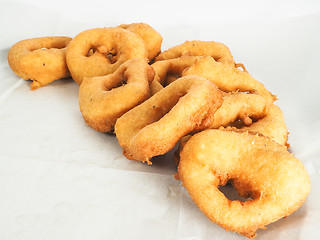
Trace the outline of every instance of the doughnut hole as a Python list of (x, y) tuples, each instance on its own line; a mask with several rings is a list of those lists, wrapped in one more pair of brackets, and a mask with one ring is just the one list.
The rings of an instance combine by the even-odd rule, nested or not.
[(117, 62), (119, 56), (118, 55), (116, 49), (113, 49), (107, 50), (105, 46), (101, 46), (97, 48), (95, 47), (90, 48), (87, 54), (86, 53), (86, 57), (90, 57), (94, 55), (94, 54), (98, 54), (102, 55), (107, 59), (109, 64), (113, 64)]
[(232, 183), (232, 180), (230, 180), (224, 185), (219, 185), (218, 187), (219, 189), (225, 196), (227, 198), (231, 201), (235, 201), (236, 200), (243, 202), (250, 201), (254, 199), (251, 196), (250, 192), (245, 193), (247, 194), (241, 195), (240, 195), (238, 191), (236, 189)]

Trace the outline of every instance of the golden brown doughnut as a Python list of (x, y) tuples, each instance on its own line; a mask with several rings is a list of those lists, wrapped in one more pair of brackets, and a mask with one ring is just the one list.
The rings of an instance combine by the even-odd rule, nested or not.
[(183, 56), (210, 56), (217, 61), (233, 67), (236, 66), (232, 55), (229, 49), (225, 44), (217, 42), (211, 41), (187, 41), (182, 44), (178, 45), (167, 50), (158, 55), (156, 61), (169, 59), (176, 58)]
[(221, 93), (214, 84), (202, 78), (195, 76), (187, 76), (179, 79), (166, 87), (138, 106), (129, 111), (117, 120), (115, 127), (116, 136), (124, 151), (125, 156), (130, 159), (146, 162), (152, 164), (150, 160), (152, 157), (166, 153), (173, 148), (179, 139), (190, 132), (207, 128), (212, 122), (211, 116), (222, 103)]
[(39, 38), (35, 38), (23, 40), (13, 45), (9, 51), (8, 56), (8, 62), (10, 67), (17, 75), (26, 80), (32, 80), (33, 82), (31, 85), (32, 90), (42, 87), (58, 79), (70, 77), (70, 74), (67, 68), (66, 61), (66, 48), (72, 38), (67, 37), (41, 37)]
[(152, 67), (148, 63), (146, 59), (131, 59), (122, 64), (114, 73), (105, 76), (95, 77), (85, 77), (80, 87), (79, 94), (79, 105), (84, 119), (88, 125), (100, 132), (108, 132), (113, 130), (116, 120), (126, 112), (150, 97), (149, 88), (149, 83), (154, 79), (154, 72)]
[[(240, 133), (210, 129), (197, 134), (190, 138), (185, 145), (180, 155), (180, 161), (178, 169), (179, 177), (193, 200), (203, 213), (212, 221), (229, 231), (237, 232), (250, 238), (254, 238), (258, 229), (289, 215), (298, 209), (304, 202), (310, 190), (310, 180), (307, 172), (302, 163), (297, 159), (283, 146), (264, 136), (253, 135), (246, 132)], [(249, 201), (230, 200), (219, 190), (219, 186), (225, 185), (230, 180), (241, 197), (252, 197)]]
[(69, 44), (66, 55), (67, 64), (73, 79), (80, 85), (82, 82), (84, 77), (88, 77), (103, 76), (114, 72), (121, 64), (130, 59), (135, 58), (146, 58), (147, 54), (143, 40), (137, 35), (124, 29), (117, 27), (112, 28), (97, 28), (84, 31), (78, 34)]

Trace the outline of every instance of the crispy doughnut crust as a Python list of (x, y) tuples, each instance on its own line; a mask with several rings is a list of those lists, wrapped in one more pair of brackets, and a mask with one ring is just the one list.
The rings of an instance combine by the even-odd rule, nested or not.
[(257, 93), (265, 99), (267, 104), (273, 103), (277, 98), (267, 90), (264, 85), (252, 77), (249, 73), (236, 68), (235, 67), (231, 67), (225, 64), (222, 64), (216, 61), (211, 57), (202, 57), (197, 60), (195, 64), (185, 70), (182, 75), (184, 76), (189, 75), (195, 75), (203, 77), (213, 82), (218, 85), (219, 89), (226, 92), (234, 92), (238, 91), (245, 92)]
[(169, 85), (171, 83), (175, 81), (182, 76), (180, 76), (180, 75), (172, 73), (168, 73), (166, 77), (165, 85)]
[(152, 96), (156, 93), (163, 89), (164, 88), (158, 81), (154, 79), (150, 84), (150, 95)]
[(205, 79), (195, 76), (188, 76), (179, 79), (166, 87), (138, 106), (129, 111), (117, 120), (115, 127), (115, 132), (118, 139), (119, 143), (123, 148), (125, 156), (130, 159), (146, 162), (152, 164), (150, 160), (152, 157), (166, 153), (174, 147), (181, 137), (195, 130), (201, 130), (206, 128), (211, 124), (213, 113), (222, 105), (222, 98), (220, 92), (215, 85)]
[[(179, 142), (178, 149), (174, 152), (173, 156), (173, 160), (176, 166), (178, 166), (180, 161), (180, 154), (182, 150), (187, 142), (192, 136), (193, 135), (189, 134), (187, 135), (182, 137)], [(175, 177), (178, 181), (179, 179), (178, 171), (175, 175)]]
[(122, 64), (114, 73), (105, 76), (86, 78), (84, 78), (79, 91), (79, 103), (81, 112), (86, 123), (97, 131), (106, 132), (113, 130), (116, 120), (126, 112), (150, 97), (149, 88), (149, 83), (154, 79), (154, 72), (152, 67), (148, 63), (147, 59), (131, 59)]
[(235, 66), (234, 60), (232, 55), (229, 49), (225, 44), (217, 42), (211, 41), (198, 41), (187, 41), (181, 44), (171, 48), (161, 53), (156, 57), (156, 61), (169, 59), (176, 58), (183, 56), (211, 56), (217, 61), (233, 67)]
[[(223, 129), (223, 127), (228, 127), (224, 130), (235, 130), (235, 127), (230, 127), (227, 125), (237, 120), (240, 120), (249, 125), (252, 123), (252, 119), (260, 119), (265, 116), (266, 106), (265, 100), (259, 95), (239, 92), (235, 93), (226, 93), (222, 92), (223, 98), (223, 102), (220, 108), (218, 108), (213, 117), (213, 122), (209, 128), (216, 129)], [(178, 166), (180, 159), (179, 155), (187, 141), (191, 138), (191, 135), (186, 135), (180, 139), (178, 148), (173, 155), (173, 159), (177, 167)], [(176, 174), (176, 178), (178, 179), (178, 174)]]
[(187, 68), (194, 64), (195, 62), (199, 57), (193, 56), (182, 56), (182, 57), (171, 59), (154, 62), (151, 66), (152, 66), (155, 72), (155, 76), (154, 80), (150, 85), (150, 89), (151, 95), (153, 95), (168, 85), (176, 80), (181, 77), (183, 71)]
[[(289, 134), (286, 126), (283, 114), (281, 110), (277, 105), (272, 104), (267, 106), (266, 107), (264, 114), (249, 126), (242, 126), (240, 129), (244, 131), (254, 132), (262, 134), (270, 138), (276, 142), (289, 148), (289, 144), (287, 143), (288, 139), (288, 134)], [(233, 130), (236, 128), (234, 127), (227, 127), (227, 130)]]
[[(247, 132), (239, 133), (231, 131), (223, 131), (211, 129), (197, 134), (190, 138), (185, 145), (180, 155), (180, 161), (178, 169), (180, 179), (195, 203), (207, 217), (227, 230), (236, 232), (253, 239), (256, 235), (256, 230), (289, 215), (298, 209), (304, 202), (310, 190), (310, 180), (306, 170), (301, 162), (288, 152), (285, 147), (266, 137), (251, 134)], [(241, 197), (250, 197), (254, 199), (243, 202), (238, 200), (231, 201), (219, 190), (219, 186), (225, 185), (229, 179)]]
[(9, 51), (8, 56), (8, 62), (10, 67), (17, 75), (26, 80), (32, 80), (31, 89), (34, 90), (61, 78), (66, 78), (71, 76), (67, 68), (66, 61), (66, 48), (72, 38), (68, 37), (41, 37), (39, 38), (35, 38), (23, 40), (13, 45)]
[[(238, 109), (239, 113), (237, 111), (231, 110), (231, 114), (226, 113), (226, 121), (222, 117), (227, 109), (229, 109), (225, 106), (231, 104), (231, 100), (226, 99), (226, 95), (224, 93), (223, 99), (223, 103), (219, 109), (216, 112), (214, 116), (214, 120), (210, 128), (217, 128), (220, 130), (234, 131), (241, 132), (248, 132), (252, 134), (257, 134), (262, 135), (269, 138), (274, 141), (288, 148), (290, 146), (287, 142), (289, 133), (285, 123), (283, 114), (281, 110), (278, 106), (273, 104), (265, 106), (262, 112), (263, 102), (259, 102), (259, 98), (254, 101), (255, 97), (251, 98), (252, 93), (246, 96), (250, 96), (248, 100), (249, 102), (245, 103), (244, 108), (241, 108), (239, 102), (233, 102), (238, 105)], [(233, 118), (238, 115), (244, 117), (237, 117), (237, 119), (245, 120), (247, 115), (257, 120), (248, 126), (242, 126), (238, 128), (230, 126), (224, 127), (225, 124), (230, 123)], [(173, 159), (177, 167), (180, 160), (180, 153), (188, 140), (190, 139), (191, 135), (185, 135), (179, 142), (179, 146), (173, 155)], [(256, 109), (252, 112), (249, 112), (250, 116), (246, 114), (252, 103), (259, 103), (251, 106)], [(236, 94), (232, 101), (237, 99)], [(174, 176), (178, 179), (178, 173)], [(220, 123), (222, 125), (218, 127)]]
[[(154, 62), (151, 66), (154, 68), (155, 72), (155, 80), (156, 80), (164, 86), (168, 85), (167, 78), (168, 74), (172, 76), (173, 75), (177, 76), (178, 78), (182, 76), (182, 72), (187, 68), (193, 65), (199, 57), (195, 56), (182, 56), (182, 57), (170, 59), (159, 61)], [(170, 83), (174, 81), (172, 80), (171, 79)], [(175, 80), (177, 79), (176, 77)]]
[[(119, 27), (115, 27), (111, 28), (97, 28), (84, 31), (78, 34), (70, 43), (67, 50), (66, 57), (68, 67), (73, 78), (79, 85), (82, 83), (84, 77), (103, 76), (114, 72), (121, 64), (130, 59), (135, 58), (146, 58), (147, 54), (143, 40), (138, 35)], [(89, 51), (93, 51), (92, 55)]]
[(140, 36), (143, 40), (145, 44), (148, 55), (147, 57), (151, 62), (161, 51), (161, 47), (163, 39), (161, 35), (153, 28), (149, 25), (145, 23), (134, 23), (130, 24), (123, 24), (117, 27), (120, 27), (132, 32)]
[(266, 103), (264, 98), (257, 94), (252, 94), (240, 92), (236, 92), (234, 93), (223, 93), (223, 102), (222, 106), (218, 109), (214, 115), (214, 120), (210, 128), (216, 129), (222, 126), (225, 127), (232, 122), (238, 120), (242, 120), (246, 126), (252, 124), (252, 119), (258, 119), (262, 118), (265, 114)]

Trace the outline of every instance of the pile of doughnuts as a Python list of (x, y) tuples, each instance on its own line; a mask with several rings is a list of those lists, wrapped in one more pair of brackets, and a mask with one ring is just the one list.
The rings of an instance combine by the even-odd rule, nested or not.
[[(23, 40), (13, 45), (8, 54), (8, 62), (13, 71), (24, 79), (34, 81), (31, 85), (32, 90), (45, 86), (55, 80), (70, 77), (79, 84), (79, 106), (85, 122), (94, 129), (104, 133), (111, 132), (115, 134), (125, 156), (131, 160), (145, 162), (151, 166), (153, 156), (166, 154), (178, 144), (174, 157), (177, 167), (177, 173), (175, 177), (181, 181), (195, 203), (209, 219), (229, 231), (237, 232), (249, 238), (255, 238), (257, 230), (294, 212), (303, 204), (310, 190), (310, 181), (306, 170), (301, 162), (288, 152), (288, 133), (282, 112), (274, 103), (276, 97), (267, 90), (265, 86), (250, 75), (242, 64), (236, 63), (228, 47), (222, 43), (211, 41), (187, 41), (161, 53), (162, 36), (146, 23), (134, 23), (113, 27), (90, 29), (82, 32), (73, 38), (65, 37), (46, 37)], [(229, 200), (218, 188), (231, 183), (241, 197), (247, 198), (247, 201)]]

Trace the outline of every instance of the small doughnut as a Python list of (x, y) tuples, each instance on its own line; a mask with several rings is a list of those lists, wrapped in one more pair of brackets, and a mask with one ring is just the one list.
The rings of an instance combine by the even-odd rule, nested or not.
[(97, 28), (84, 31), (78, 34), (70, 43), (67, 50), (66, 55), (67, 64), (73, 79), (80, 85), (82, 82), (84, 77), (88, 77), (103, 76), (114, 72), (121, 64), (130, 59), (135, 58), (146, 58), (147, 56), (144, 42), (138, 35), (121, 28), (113, 27), (115, 28)]
[(154, 72), (152, 67), (148, 63), (146, 59), (131, 59), (122, 64), (114, 73), (105, 76), (93, 77), (85, 77), (80, 87), (79, 94), (79, 103), (81, 112), (86, 123), (97, 131), (106, 132), (113, 130), (116, 120), (126, 112), (150, 97), (149, 88), (149, 83), (154, 79)]
[(23, 40), (13, 45), (9, 51), (8, 56), (8, 62), (10, 67), (17, 75), (26, 80), (32, 80), (31, 89), (34, 90), (44, 86), (58, 79), (71, 77), (67, 68), (66, 61), (66, 48), (72, 38), (67, 37), (41, 37), (39, 38), (35, 38)]
[(140, 36), (144, 41), (148, 55), (147, 57), (151, 62), (161, 51), (161, 47), (163, 39), (161, 35), (154, 29), (149, 25), (145, 23), (134, 23), (130, 24), (123, 24), (117, 27), (120, 27), (132, 32)]
[(222, 103), (221, 93), (215, 85), (205, 79), (195, 76), (188, 76), (179, 79), (166, 87), (138, 106), (130, 110), (117, 120), (115, 127), (116, 136), (124, 151), (124, 154), (128, 159), (146, 162), (152, 164), (150, 160), (152, 157), (166, 153), (174, 147), (181, 137), (195, 130), (201, 130), (207, 128), (212, 122), (211, 116)]
[[(231, 131), (223, 131), (212, 129), (197, 133), (189, 139), (183, 148), (180, 157), (180, 162), (178, 168), (178, 175), (194, 202), (209, 219), (229, 231), (237, 232), (249, 238), (254, 238), (258, 229), (263, 228), (267, 225), (291, 214), (302, 205), (310, 191), (310, 180), (307, 172), (302, 163), (297, 159), (283, 146), (264, 136), (252, 135), (247, 132), (239, 133)], [(253, 198), (246, 201), (230, 200), (219, 190), (219, 186), (225, 185), (229, 180), (240, 196)]]
[(235, 63), (232, 55), (229, 49), (225, 44), (217, 42), (211, 41), (198, 41), (187, 41), (182, 44), (178, 45), (167, 50), (161, 53), (156, 57), (156, 61), (169, 59), (176, 58), (183, 56), (210, 56), (217, 61), (233, 67), (235, 67)]

